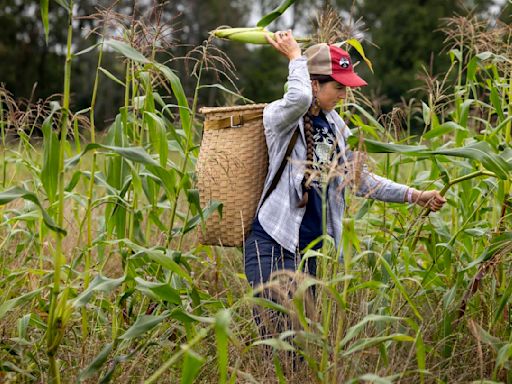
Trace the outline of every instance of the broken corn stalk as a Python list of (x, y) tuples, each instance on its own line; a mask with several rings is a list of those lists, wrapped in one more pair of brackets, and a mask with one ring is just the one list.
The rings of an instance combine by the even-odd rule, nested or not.
[[(260, 27), (249, 27), (247, 28), (231, 28), (217, 29), (210, 32), (213, 35), (218, 38), (226, 39), (239, 42), (253, 44), (269, 44), (265, 37), (266, 34), (273, 38), (274, 37), (274, 33)], [(299, 42), (306, 42), (310, 40), (309, 38), (294, 38)]]

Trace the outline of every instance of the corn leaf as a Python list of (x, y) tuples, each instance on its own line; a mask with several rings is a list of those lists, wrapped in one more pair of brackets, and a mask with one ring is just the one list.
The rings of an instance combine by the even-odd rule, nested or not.
[(477, 265), (490, 259), (497, 253), (504, 250), (512, 244), (512, 232), (507, 232), (497, 236), (492, 239), (490, 244), (485, 248), (483, 253), (476, 259), (467, 265), (463, 270), (469, 269)]
[(52, 128), (52, 114), (46, 118), (42, 125), (43, 137), (43, 163), (41, 171), (41, 181), (48, 197), (49, 201), (53, 203), (56, 198), (58, 183), (58, 175), (60, 152), (59, 138)]
[(15, 200), (21, 198), (30, 201), (36, 205), (40, 209), (43, 219), (44, 223), (52, 230), (61, 234), (66, 235), (66, 231), (62, 228), (58, 227), (50, 216), (47, 212), (43, 207), (37, 196), (33, 193), (26, 190), (18, 187), (14, 187), (10, 189), (2, 192), (0, 192), (0, 205), (4, 205)]
[(495, 314), (493, 322), (493, 326), (498, 321), (504, 310), (512, 295), (512, 280), (510, 280), (506, 289), (498, 305), (498, 307)]
[(137, 284), (136, 289), (142, 292), (151, 297), (159, 299), (177, 305), (181, 304), (181, 299), (179, 291), (171, 287), (169, 283), (159, 283), (147, 281), (136, 276), (135, 280)]
[(153, 328), (169, 317), (169, 313), (164, 312), (164, 314), (160, 315), (142, 315), (137, 318), (135, 322), (123, 335), (119, 336), (119, 339), (125, 340), (129, 340), (140, 336)]
[(106, 42), (106, 45), (127, 58), (136, 62), (145, 64), (150, 63), (150, 60), (143, 56), (144, 55), (128, 44), (121, 41), (115, 40), (110, 40)]
[(454, 122), (450, 121), (440, 125), (435, 128), (430, 130), (425, 134), (424, 133), (423, 138), (429, 140), (442, 135), (458, 130), (464, 131), (466, 129), (465, 128)]
[(139, 163), (144, 164), (146, 169), (160, 180), (167, 193), (169, 200), (172, 200), (175, 194), (176, 182), (176, 170), (172, 170), (170, 171), (163, 167), (157, 162), (141, 147), (125, 147), (111, 146), (94, 143), (89, 143), (80, 154), (66, 160), (66, 167), (69, 167), (75, 164), (84, 155), (91, 150), (96, 149), (102, 149), (119, 155), (126, 159)]
[(215, 319), (211, 317), (199, 316), (186, 312), (183, 308), (179, 307), (171, 311), (170, 317), (179, 321), (185, 324), (197, 323), (198, 322), (208, 324), (215, 324)]
[(426, 126), (430, 125), (431, 121), (431, 111), (427, 104), (426, 103), (422, 101), (422, 112), (424, 123)]
[(420, 373), (420, 383), (424, 383), (424, 372), (426, 368), (426, 351), (424, 342), (422, 336), (422, 330), (418, 329), (416, 336), (415, 344), (416, 350), (416, 357), (417, 361), (418, 369)]
[(102, 67), (98, 67), (98, 69), (110, 79), (117, 83), (123, 87), (125, 87), (125, 84), (120, 80), (116, 77), (110, 72)]
[(393, 270), (389, 264), (383, 256), (379, 256), (380, 262), (381, 262), (402, 295), (408, 303), (411, 309), (416, 316), (420, 321), (424, 321), (418, 310), (410, 298), (406, 290)]
[(31, 313), (25, 315), (17, 321), (17, 327), (18, 337), (21, 339), (26, 339), (27, 335), (27, 329), (30, 323), (32, 315)]
[(176, 255), (180, 256), (180, 254), (169, 249), (164, 250), (155, 247), (149, 248), (144, 247), (137, 244), (128, 239), (120, 239), (103, 243), (107, 244), (122, 243), (136, 252), (129, 258), (135, 258), (143, 256), (147, 256), (151, 260), (155, 262), (189, 282), (192, 283), (192, 279), (188, 272), (175, 261)]
[(65, 9), (69, 14), (70, 11), (70, 7), (69, 0), (55, 0), (55, 2)]
[(490, 145), (486, 142), (481, 141), (481, 142), (472, 143), (464, 147), (449, 149), (439, 149), (431, 151), (426, 151), (422, 154), (433, 155), (440, 155), (461, 157), (478, 161), (488, 170), (495, 173), (499, 178), (507, 180), (512, 170), (512, 164), (507, 162), (502, 156), (495, 153)]
[(349, 107), (356, 109), (359, 112), (372, 124), (370, 125), (378, 129), (382, 133), (386, 131), (386, 130), (371, 114), (362, 107), (360, 105), (353, 103), (347, 103), (346, 106)]
[[(472, 143), (464, 147), (444, 149), (427, 150), (425, 146), (415, 146), (384, 143), (368, 139), (364, 139), (364, 144), (366, 151), (370, 153), (400, 153), (412, 156), (426, 156), (441, 155), (459, 157), (474, 160), (479, 162), (488, 170), (495, 173), (499, 178), (507, 180), (512, 172), (512, 163), (507, 161), (504, 156), (495, 153), (491, 146), (486, 142), (483, 141)], [(352, 147), (357, 148), (360, 139), (356, 135), (349, 137), (348, 142)]]
[(276, 338), (269, 338), (267, 339), (259, 340), (253, 343), (253, 345), (257, 346), (258, 345), (265, 345), (270, 346), (275, 349), (277, 350), (286, 351), (294, 351), (295, 349), (291, 344), (284, 340)]
[(283, 14), (296, 0), (284, 0), (281, 4), (269, 13), (265, 15), (258, 21), (257, 26), (260, 27), (265, 27)]
[(92, 377), (99, 372), (101, 368), (107, 360), (109, 355), (113, 348), (113, 343), (107, 343), (104, 347), (100, 352), (86, 368), (80, 373), (79, 378), (80, 381), (84, 381)]
[(41, 18), (43, 23), (45, 38), (46, 43), (48, 43), (49, 29), (49, 19), (48, 15), (49, 9), (49, 0), (40, 0), (40, 4)]
[(168, 155), (169, 150), (167, 141), (165, 123), (163, 119), (155, 113), (146, 111), (144, 113), (144, 120), (147, 122), (150, 136), (150, 140), (153, 147), (159, 155), (160, 163), (162, 167), (166, 166)]
[(194, 380), (199, 372), (205, 360), (202, 356), (197, 353), (190, 348), (185, 350), (184, 355), (182, 366), (181, 375), (181, 384), (190, 384), (194, 383)]
[(357, 340), (348, 350), (343, 353), (343, 356), (348, 356), (352, 354), (377, 345), (384, 342), (389, 341), (412, 342), (416, 340), (412, 337), (404, 334), (398, 333), (389, 335), (369, 338), (365, 338)]
[(231, 316), (229, 310), (222, 310), (217, 313), (215, 320), (215, 330), (217, 350), (217, 361), (219, 373), (219, 380), (218, 382), (222, 384), (226, 383), (227, 378), (228, 356), (228, 344), (229, 324), (231, 320)]
[(87, 145), (81, 153), (65, 161), (67, 167), (75, 165), (78, 160), (88, 152), (93, 149), (103, 149), (117, 154), (129, 160), (146, 165), (151, 166), (160, 166), (142, 147), (121, 147), (104, 145), (95, 143), (92, 143)]
[(457, 111), (458, 113), (459, 119), (458, 124), (464, 127), (468, 126), (467, 125), (467, 121), (469, 116), (469, 111), (471, 106), (475, 100), (473, 99), (466, 99), (460, 106)]
[(366, 316), (358, 323), (350, 328), (343, 339), (339, 344), (339, 348), (341, 348), (347, 344), (351, 340), (355, 337), (370, 323), (390, 322), (399, 321), (403, 319), (400, 317), (381, 315), (371, 314)]
[(200, 210), (198, 214), (189, 219), (185, 224), (182, 230), (182, 233), (186, 233), (190, 231), (203, 221), (212, 215), (216, 210), (218, 213), (221, 220), (222, 218), (223, 204), (217, 201), (213, 201), (208, 204), (204, 209)]
[(287, 314), (289, 313), (289, 311), (286, 307), (271, 300), (259, 297), (247, 297), (246, 300), (255, 305), (256, 305), (276, 311)]
[(467, 79), (470, 81), (476, 81), (476, 74), (477, 66), (479, 59), (475, 56), (468, 62), (467, 69), (466, 74), (467, 72)]
[(505, 120), (505, 116), (503, 112), (501, 100), (497, 89), (494, 85), (491, 89), (491, 93), (490, 98), (491, 102), (494, 107), (499, 118), (499, 122), (503, 122)]
[[(96, 43), (80, 51), (73, 54), (74, 57), (76, 57), (87, 53), (93, 50), (102, 45), (102, 43)], [(75, 113), (75, 115), (78, 114), (83, 111), (78, 111), (80, 112)], [(88, 107), (87, 109), (89, 109)]]
[(182, 127), (188, 138), (191, 133), (191, 129), (192, 119), (191, 113), (185, 92), (181, 83), (180, 79), (171, 69), (164, 65), (158, 63), (154, 63), (155, 66), (167, 79), (170, 82), (173, 93), (176, 98), (178, 103), (181, 122)]
[[(31, 382), (33, 382), (37, 381), (37, 378), (35, 377), (27, 371), (21, 368), (9, 361), (5, 361), (3, 358), (1, 362), (0, 360), (0, 371), (4, 377), (6, 371), (7, 372), (15, 372), (19, 374), (16, 378), (18, 379), (17, 382), (27, 382), (27, 380), (21, 380), (21, 378), (19, 375), (23, 376)], [(4, 382), (6, 381), (1, 381)]]
[(512, 357), (512, 343), (508, 343), (501, 347), (497, 355), (495, 365), (495, 369), (494, 371), (496, 372), (504, 366), (506, 362), (508, 362)]
[(343, 42), (352, 46), (352, 47), (356, 49), (356, 50), (366, 63), (373, 74), (373, 69), (372, 62), (367, 58), (365, 54), (364, 49), (359, 41), (355, 39), (349, 39)]
[(40, 293), (43, 289), (41, 288), (27, 293), (23, 295), (6, 301), (0, 305), (0, 320), (4, 317), (6, 313), (27, 302), (31, 300)]
[[(415, 146), (411, 145), (393, 144), (384, 143), (369, 139), (364, 139), (363, 144), (365, 150), (369, 153), (399, 153), (420, 156), (422, 152), (428, 149), (426, 146), (422, 145)], [(352, 148), (357, 148), (361, 139), (356, 135), (354, 135), (349, 137), (347, 141)]]
[(75, 298), (72, 303), (73, 307), (78, 308), (83, 306), (88, 303), (92, 296), (96, 292), (112, 292), (126, 280), (126, 275), (116, 279), (111, 279), (104, 276), (98, 274), (91, 283), (88, 288)]

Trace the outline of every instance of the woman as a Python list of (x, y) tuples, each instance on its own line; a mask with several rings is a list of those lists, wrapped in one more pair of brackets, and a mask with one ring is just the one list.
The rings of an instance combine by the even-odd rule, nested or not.
[[(334, 109), (338, 102), (346, 96), (346, 87), (356, 87), (368, 85), (354, 72), (349, 54), (337, 46), (317, 44), (307, 49), (303, 56), (299, 46), (293, 37), (291, 31), (282, 31), (267, 39), (272, 46), (289, 59), (288, 90), (282, 99), (273, 102), (265, 107), (263, 118), (269, 158), (269, 168), (263, 192), (251, 232), (246, 241), (244, 251), (246, 277), (253, 287), (268, 281), (271, 272), (282, 269), (296, 270), (300, 261), (300, 251), (312, 241), (322, 234), (322, 182), (327, 182), (326, 215), (327, 233), (333, 238), (338, 249), (341, 237), (344, 208), (344, 187), (350, 177), (339, 175), (323, 181), (315, 176), (321, 168), (334, 160), (346, 170), (350, 169), (354, 155), (345, 148), (345, 141), (351, 132)], [(351, 184), (357, 195), (389, 202), (413, 202), (437, 212), (446, 201), (437, 191), (420, 191), (375, 175), (363, 169)], [(316, 260), (310, 257), (304, 269), (312, 275), (316, 275)], [(291, 151), (287, 161), (287, 148)], [(298, 128), (300, 134), (294, 135)]]

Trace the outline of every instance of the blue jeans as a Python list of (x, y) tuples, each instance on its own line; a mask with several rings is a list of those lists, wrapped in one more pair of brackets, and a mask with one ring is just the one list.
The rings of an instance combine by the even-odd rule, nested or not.
[[(272, 272), (283, 269), (294, 271), (298, 269), (301, 260), (301, 256), (299, 252), (292, 253), (282, 247), (268, 235), (265, 236), (258, 233), (251, 232), (245, 241), (244, 256), (245, 272), (247, 279), (253, 288), (257, 287), (259, 284), (267, 282)], [(304, 271), (316, 277), (316, 258), (308, 258), (305, 264), (305, 271)]]
[[(261, 284), (268, 282), (270, 277), (273, 272), (284, 269), (294, 271), (298, 269), (301, 260), (301, 256), (299, 252), (293, 253), (283, 248), (266, 233), (252, 231), (245, 242), (244, 254), (245, 264), (245, 272), (247, 279), (253, 288), (257, 288)], [(291, 320), (288, 316), (273, 310), (265, 309), (256, 306), (253, 310), (254, 319), (258, 327), (260, 334), (263, 338), (274, 337), (282, 332), (293, 328)], [(283, 294), (288, 297), (294, 293), (278, 290), (282, 293), (277, 293), (269, 289), (265, 289), (257, 295), (278, 303), (280, 302)], [(304, 265), (305, 272), (315, 276), (316, 274), (316, 258), (309, 258)], [(311, 291), (314, 296), (314, 286)]]

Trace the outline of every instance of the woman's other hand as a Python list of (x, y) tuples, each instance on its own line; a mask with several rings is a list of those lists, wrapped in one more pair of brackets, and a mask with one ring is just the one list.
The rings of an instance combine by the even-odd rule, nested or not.
[(291, 30), (286, 31), (278, 31), (274, 33), (273, 39), (270, 34), (266, 34), (265, 36), (268, 42), (278, 51), (290, 60), (298, 58), (302, 55), (301, 49), (299, 45), (293, 36)]
[(423, 207), (428, 207), (430, 210), (435, 212), (441, 209), (446, 202), (446, 200), (439, 192), (435, 190), (427, 191), (420, 191), (413, 189), (411, 199), (412, 202), (417, 204)]

